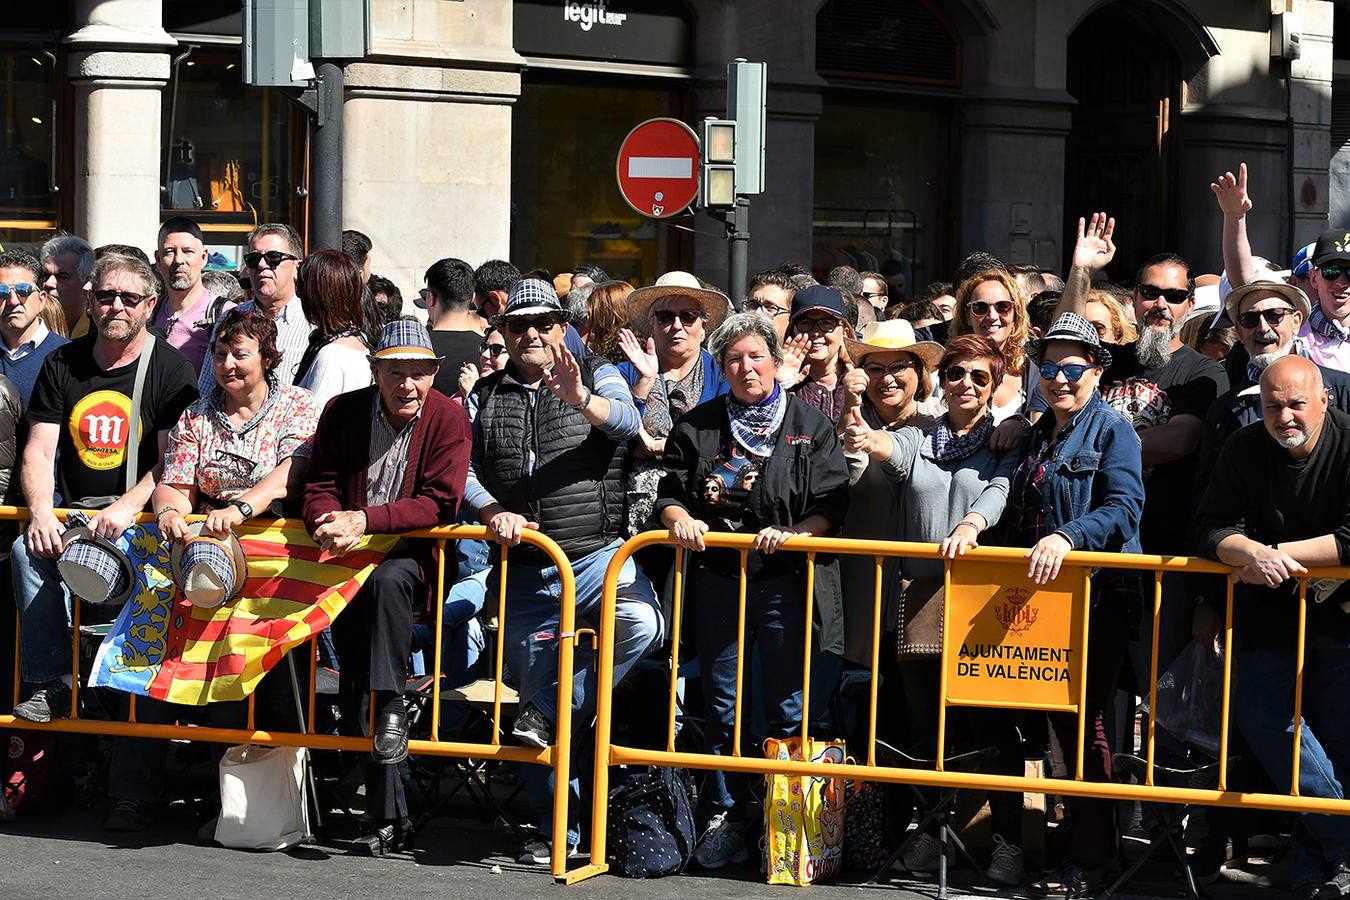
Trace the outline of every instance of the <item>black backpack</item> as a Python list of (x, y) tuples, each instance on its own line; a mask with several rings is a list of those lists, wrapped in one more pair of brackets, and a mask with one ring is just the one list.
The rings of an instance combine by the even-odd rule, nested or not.
[(648, 878), (679, 874), (693, 857), (697, 837), (693, 812), (693, 785), (686, 770), (663, 767), (649, 767), (632, 772), (624, 782), (610, 791), (609, 802), (608, 856), (612, 872), (630, 878)]

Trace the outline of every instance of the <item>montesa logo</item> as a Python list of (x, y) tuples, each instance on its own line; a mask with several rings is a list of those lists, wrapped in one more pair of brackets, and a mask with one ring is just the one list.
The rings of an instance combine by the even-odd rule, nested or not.
[(623, 25), (629, 14), (609, 12), (607, 0), (592, 0), (592, 2), (577, 2), (577, 0), (563, 0), (563, 17), (565, 21), (578, 23), (582, 31), (589, 31), (596, 25), (618, 26)]
[(113, 469), (121, 465), (129, 437), (130, 411), (130, 399), (118, 391), (102, 390), (91, 393), (75, 404), (68, 421), (68, 428), (79, 459), (88, 468), (101, 471)]
[(1038, 609), (1029, 603), (1031, 596), (1030, 592), (1023, 588), (1009, 588), (1004, 591), (1004, 601), (995, 607), (995, 618), (1011, 634), (1020, 634), (1028, 630), (1037, 621)]

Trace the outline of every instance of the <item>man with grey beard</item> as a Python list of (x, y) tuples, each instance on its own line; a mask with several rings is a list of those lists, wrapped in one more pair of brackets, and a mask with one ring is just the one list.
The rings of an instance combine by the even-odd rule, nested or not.
[[(1206, 416), (1207, 429), (1198, 482), (1204, 484), (1223, 445), (1241, 427), (1261, 420), (1259, 381), (1261, 373), (1276, 360), (1293, 353), (1303, 356), (1303, 346), (1297, 335), (1310, 314), (1311, 304), (1307, 295), (1297, 287), (1278, 280), (1256, 280), (1235, 289), (1225, 297), (1225, 308), (1247, 353), (1248, 362), (1241, 374), (1235, 373), (1230, 389), (1212, 404)], [(1323, 384), (1329, 391), (1333, 407), (1350, 412), (1350, 374), (1320, 366)]]
[(168, 219), (160, 229), (155, 261), (164, 285), (164, 292), (156, 306), (149, 328), (182, 353), (199, 373), (208, 347), (211, 328), (208, 318), (213, 321), (226, 310), (218, 307), (215, 317), (210, 316), (216, 296), (201, 281), (207, 257), (203, 234), (197, 224), (189, 218), (179, 216)]

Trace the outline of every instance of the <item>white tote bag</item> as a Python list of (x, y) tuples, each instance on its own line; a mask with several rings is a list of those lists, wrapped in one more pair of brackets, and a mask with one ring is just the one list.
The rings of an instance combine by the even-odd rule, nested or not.
[(310, 836), (305, 775), (307, 749), (291, 747), (274, 747), (247, 744), (229, 747), (219, 763), (220, 811), (214, 839), (226, 847), (251, 850), (283, 850), (297, 845)]

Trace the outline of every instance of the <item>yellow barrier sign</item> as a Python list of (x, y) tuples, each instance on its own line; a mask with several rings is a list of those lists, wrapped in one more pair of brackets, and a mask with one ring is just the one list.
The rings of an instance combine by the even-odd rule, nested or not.
[(1003, 562), (962, 561), (952, 567), (950, 589), (947, 593), (943, 657), (946, 670), (946, 701), (951, 704), (1076, 710), (1080, 694), (1079, 676), (1085, 586), (1084, 569), (1064, 566), (1055, 582), (1039, 587), (1025, 577), (1024, 571)]

